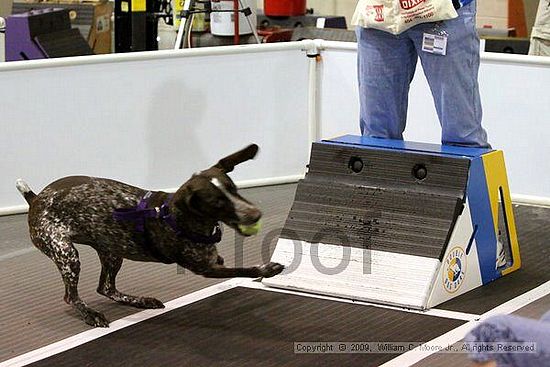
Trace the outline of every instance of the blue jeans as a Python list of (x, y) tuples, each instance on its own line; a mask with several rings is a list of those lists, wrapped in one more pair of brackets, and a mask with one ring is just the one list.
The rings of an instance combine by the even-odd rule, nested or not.
[[(446, 144), (483, 147), (489, 147), (486, 131), (481, 127), (482, 111), (478, 83), (478, 72), (480, 60), (479, 39), (475, 24), (476, 4), (473, 0), (471, 3), (459, 9), (457, 18), (441, 22), (420, 24), (398, 35), (377, 30), (358, 27), (356, 31), (358, 43), (358, 70), (360, 105), (360, 124), (362, 134), (367, 136), (396, 139), (401, 139), (406, 124), (409, 87), (414, 75), (418, 56), (429, 84), (442, 130), (442, 143)], [(446, 56), (428, 53), (422, 50), (423, 33), (448, 35)]]

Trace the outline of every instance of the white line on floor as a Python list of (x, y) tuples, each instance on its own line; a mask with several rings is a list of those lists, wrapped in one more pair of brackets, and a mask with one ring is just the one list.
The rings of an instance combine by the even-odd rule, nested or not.
[(399, 367), (410, 366), (428, 357), (433, 354), (437, 353), (437, 350), (427, 350), (426, 346), (441, 346), (445, 347), (453, 344), (463, 339), (467, 333), (481, 322), (489, 317), (499, 314), (509, 314), (549, 294), (550, 294), (550, 281), (549, 281), (513, 299), (498, 306), (482, 315), (479, 321), (471, 321), (440, 336), (408, 352), (404, 353), (379, 367)]
[(289, 294), (332, 301), (353, 304), (361, 305), (394, 310), (405, 312), (438, 317), (455, 319), (469, 321), (479, 319), (480, 315), (460, 312), (436, 309), (424, 310), (418, 310), (386, 305), (381, 304), (336, 297), (332, 296), (328, 296), (311, 293), (307, 293), (285, 289), (270, 287), (256, 281), (250, 281), (248, 282), (242, 282), (240, 286), (249, 288), (258, 289), (279, 293)]
[(165, 309), (145, 310), (112, 322), (109, 328), (95, 328), (32, 351), (0, 363), (0, 367), (15, 367), (23, 366), (54, 355), (96, 339), (119, 330), (178, 308), (201, 300), (225, 291), (238, 286), (242, 280), (238, 279), (232, 279), (200, 290), (165, 303)]
[(483, 314), (482, 317), (485, 318), (498, 314), (509, 314), (534, 302), (550, 294), (550, 281), (546, 282), (538, 287), (531, 290), (502, 304)]
[(29, 247), (27, 248), (26, 248), (18, 250), (2, 255), (0, 255), (0, 261), (6, 260), (22, 255), (38, 250), (37, 249), (33, 247)]

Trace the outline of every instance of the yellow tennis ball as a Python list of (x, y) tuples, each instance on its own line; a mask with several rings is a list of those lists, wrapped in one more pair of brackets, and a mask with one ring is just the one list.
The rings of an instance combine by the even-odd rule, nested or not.
[(260, 230), (261, 228), (261, 221), (259, 221), (251, 225), (238, 225), (238, 227), (241, 233), (248, 236), (256, 235)]

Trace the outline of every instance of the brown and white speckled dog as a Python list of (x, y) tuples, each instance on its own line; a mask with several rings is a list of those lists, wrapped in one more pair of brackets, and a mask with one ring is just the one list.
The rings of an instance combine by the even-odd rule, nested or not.
[(102, 267), (97, 292), (118, 302), (141, 308), (164, 308), (163, 303), (154, 298), (133, 296), (121, 293), (115, 288), (115, 278), (122, 265), (123, 258), (139, 261), (174, 263), (206, 277), (222, 278), (231, 277), (271, 277), (283, 271), (283, 265), (274, 263), (248, 268), (228, 268), (223, 265), (223, 258), (217, 254), (216, 243), (221, 240), (220, 221), (244, 235), (239, 226), (256, 224), (261, 216), (260, 210), (239, 195), (236, 187), (227, 174), (238, 164), (253, 158), (259, 149), (255, 144), (220, 160), (216, 165), (193, 176), (172, 195), (164, 192), (151, 192), (109, 179), (80, 176), (65, 177), (52, 183), (36, 195), (23, 180), (18, 180), (16, 184), (30, 206), (28, 220), (32, 243), (57, 265), (65, 285), (65, 302), (73, 306), (87, 323), (94, 326), (107, 327), (109, 323), (104, 315), (87, 306), (80, 298), (77, 291), (80, 269), (79, 254), (73, 243), (89, 245), (97, 251)]

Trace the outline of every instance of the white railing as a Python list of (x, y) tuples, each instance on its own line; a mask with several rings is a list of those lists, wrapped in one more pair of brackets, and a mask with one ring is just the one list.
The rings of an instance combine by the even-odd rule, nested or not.
[[(152, 189), (175, 189), (194, 172), (216, 162), (221, 157), (251, 142), (257, 142), (262, 150), (256, 160), (235, 169), (234, 180), (245, 186), (292, 182), (303, 176), (311, 141), (348, 133), (359, 134), (356, 77), (356, 44), (316, 40), (265, 45), (253, 45), (92, 56), (0, 64), (0, 143), (2, 147), (0, 191), (0, 215), (26, 211), (26, 206), (14, 186), (14, 180), (22, 176), (38, 191), (50, 181), (65, 175), (82, 174), (109, 177)], [(550, 95), (546, 92), (550, 81), (550, 58), (483, 53), (480, 80), (485, 117), (484, 122), (494, 147), (505, 150), (512, 192), (518, 201), (546, 206), (550, 196), (550, 160), (545, 158), (550, 152)], [(440, 131), (431, 96), (422, 72), (418, 70), (411, 89), (406, 139), (438, 143)]]

